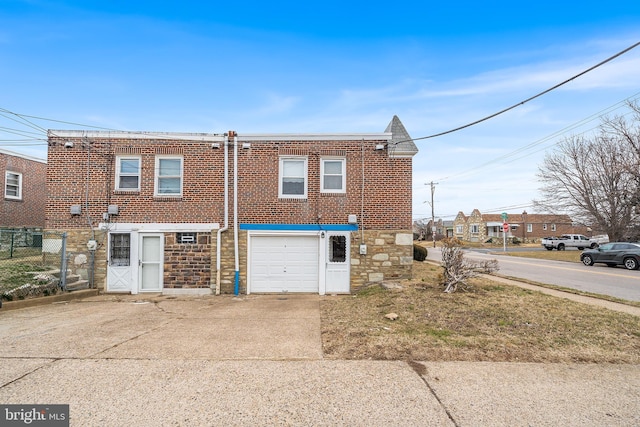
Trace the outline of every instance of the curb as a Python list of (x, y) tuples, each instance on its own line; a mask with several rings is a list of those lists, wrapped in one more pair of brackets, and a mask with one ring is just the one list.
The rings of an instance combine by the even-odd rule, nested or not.
[(99, 295), (99, 290), (95, 289), (88, 289), (86, 290), (79, 290), (61, 294), (43, 297), (32, 298), (23, 300), (13, 301), (6, 301), (0, 302), (0, 312), (10, 310), (25, 308), (60, 302), (65, 302)]

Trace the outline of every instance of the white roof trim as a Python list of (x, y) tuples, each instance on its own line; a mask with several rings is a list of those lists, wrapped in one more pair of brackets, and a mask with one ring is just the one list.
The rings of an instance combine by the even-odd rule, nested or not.
[[(97, 131), (75, 130), (48, 130), (48, 137), (71, 138), (79, 138), (83, 137), (92, 138), (131, 139), (163, 139), (197, 141), (219, 142), (224, 141), (224, 134), (202, 133), (145, 132), (121, 131)], [(357, 140), (378, 141), (384, 141), (388, 142), (392, 140), (392, 134), (389, 132), (381, 133), (329, 133), (325, 134), (321, 133), (305, 134), (237, 134), (238, 140), (247, 142), (260, 141), (351, 141)]]
[(109, 131), (94, 131), (72, 130), (48, 130), (48, 137), (73, 138), (83, 138), (81, 137), (94, 138), (125, 139), (153, 139), (157, 140), (161, 139), (174, 140), (197, 141), (216, 142), (220, 142), (224, 141), (224, 134), (198, 133), (149, 132)]
[(0, 153), (16, 157), (19, 157), (24, 159), (38, 162), (46, 164), (47, 162), (45, 159), (39, 158), (32, 156), (16, 152), (10, 151), (11, 150), (0, 149)]
[(330, 133), (324, 134), (320, 133), (306, 134), (238, 134), (238, 141), (326, 141), (353, 141), (357, 140), (378, 141), (391, 141), (392, 135), (393, 134), (385, 132), (386, 133)]
[(389, 150), (389, 157), (392, 158), (412, 158), (418, 152), (410, 151)]

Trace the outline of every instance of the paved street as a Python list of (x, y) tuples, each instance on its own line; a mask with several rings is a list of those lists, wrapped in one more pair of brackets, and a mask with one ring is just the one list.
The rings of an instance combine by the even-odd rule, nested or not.
[[(622, 267), (612, 268), (599, 264), (589, 267), (579, 263), (509, 256), (501, 254), (501, 250), (496, 249), (491, 252), (471, 250), (465, 251), (465, 257), (471, 260), (486, 261), (492, 259), (498, 260), (500, 270), (496, 273), (506, 277), (513, 277), (535, 282), (559, 286), (597, 294), (607, 295), (630, 301), (640, 301), (640, 270), (630, 271)], [(440, 262), (442, 258), (440, 246), (436, 248), (428, 247), (428, 260), (436, 262)]]
[(256, 425), (441, 426), (557, 426), (631, 426), (640, 424), (640, 365), (557, 365), (541, 364), (327, 360), (322, 356), (319, 304), (323, 296), (311, 295), (178, 298), (105, 295), (82, 300), (0, 312), (0, 402), (20, 404), (70, 404), (72, 426)]

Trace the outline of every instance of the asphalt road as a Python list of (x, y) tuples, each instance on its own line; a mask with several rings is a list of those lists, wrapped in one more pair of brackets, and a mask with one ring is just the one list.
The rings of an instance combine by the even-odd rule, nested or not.
[[(469, 250), (464, 254), (468, 259), (482, 261), (493, 259), (498, 260), (500, 270), (498, 274), (504, 276), (524, 279), (540, 283), (555, 285), (593, 293), (607, 295), (631, 301), (640, 301), (640, 270), (634, 271), (627, 270), (622, 267), (612, 268), (600, 264), (588, 267), (580, 263), (574, 263), (517, 257), (511, 257), (507, 255), (492, 254)], [(441, 261), (441, 255), (440, 248), (434, 248), (428, 247), (428, 259), (437, 262)]]

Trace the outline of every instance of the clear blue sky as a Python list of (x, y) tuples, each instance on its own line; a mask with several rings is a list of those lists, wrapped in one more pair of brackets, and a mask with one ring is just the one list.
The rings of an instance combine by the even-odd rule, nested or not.
[[(574, 75), (640, 41), (640, 3), (636, 1), (531, 2), (525, 7), (516, 2), (455, 2), (448, 5), (422, 1), (212, 2), (0, 0), (0, 108), (19, 114), (121, 130), (180, 132), (223, 132), (234, 129), (240, 133), (382, 132), (395, 114), (399, 116), (412, 137), (419, 138), (461, 126), (518, 103)], [(431, 217), (429, 182), (435, 181), (435, 216), (452, 219), (458, 211), (522, 212), (539, 194), (535, 175), (545, 151), (562, 138), (594, 128), (600, 113), (623, 114), (619, 102), (640, 97), (640, 47), (555, 91), (489, 121), (445, 136), (417, 141), (420, 152), (414, 159), (414, 218)], [(45, 158), (46, 144), (35, 139), (45, 135), (6, 111), (0, 115), (0, 147)], [(83, 129), (78, 125), (28, 118), (30, 122), (44, 129)]]

